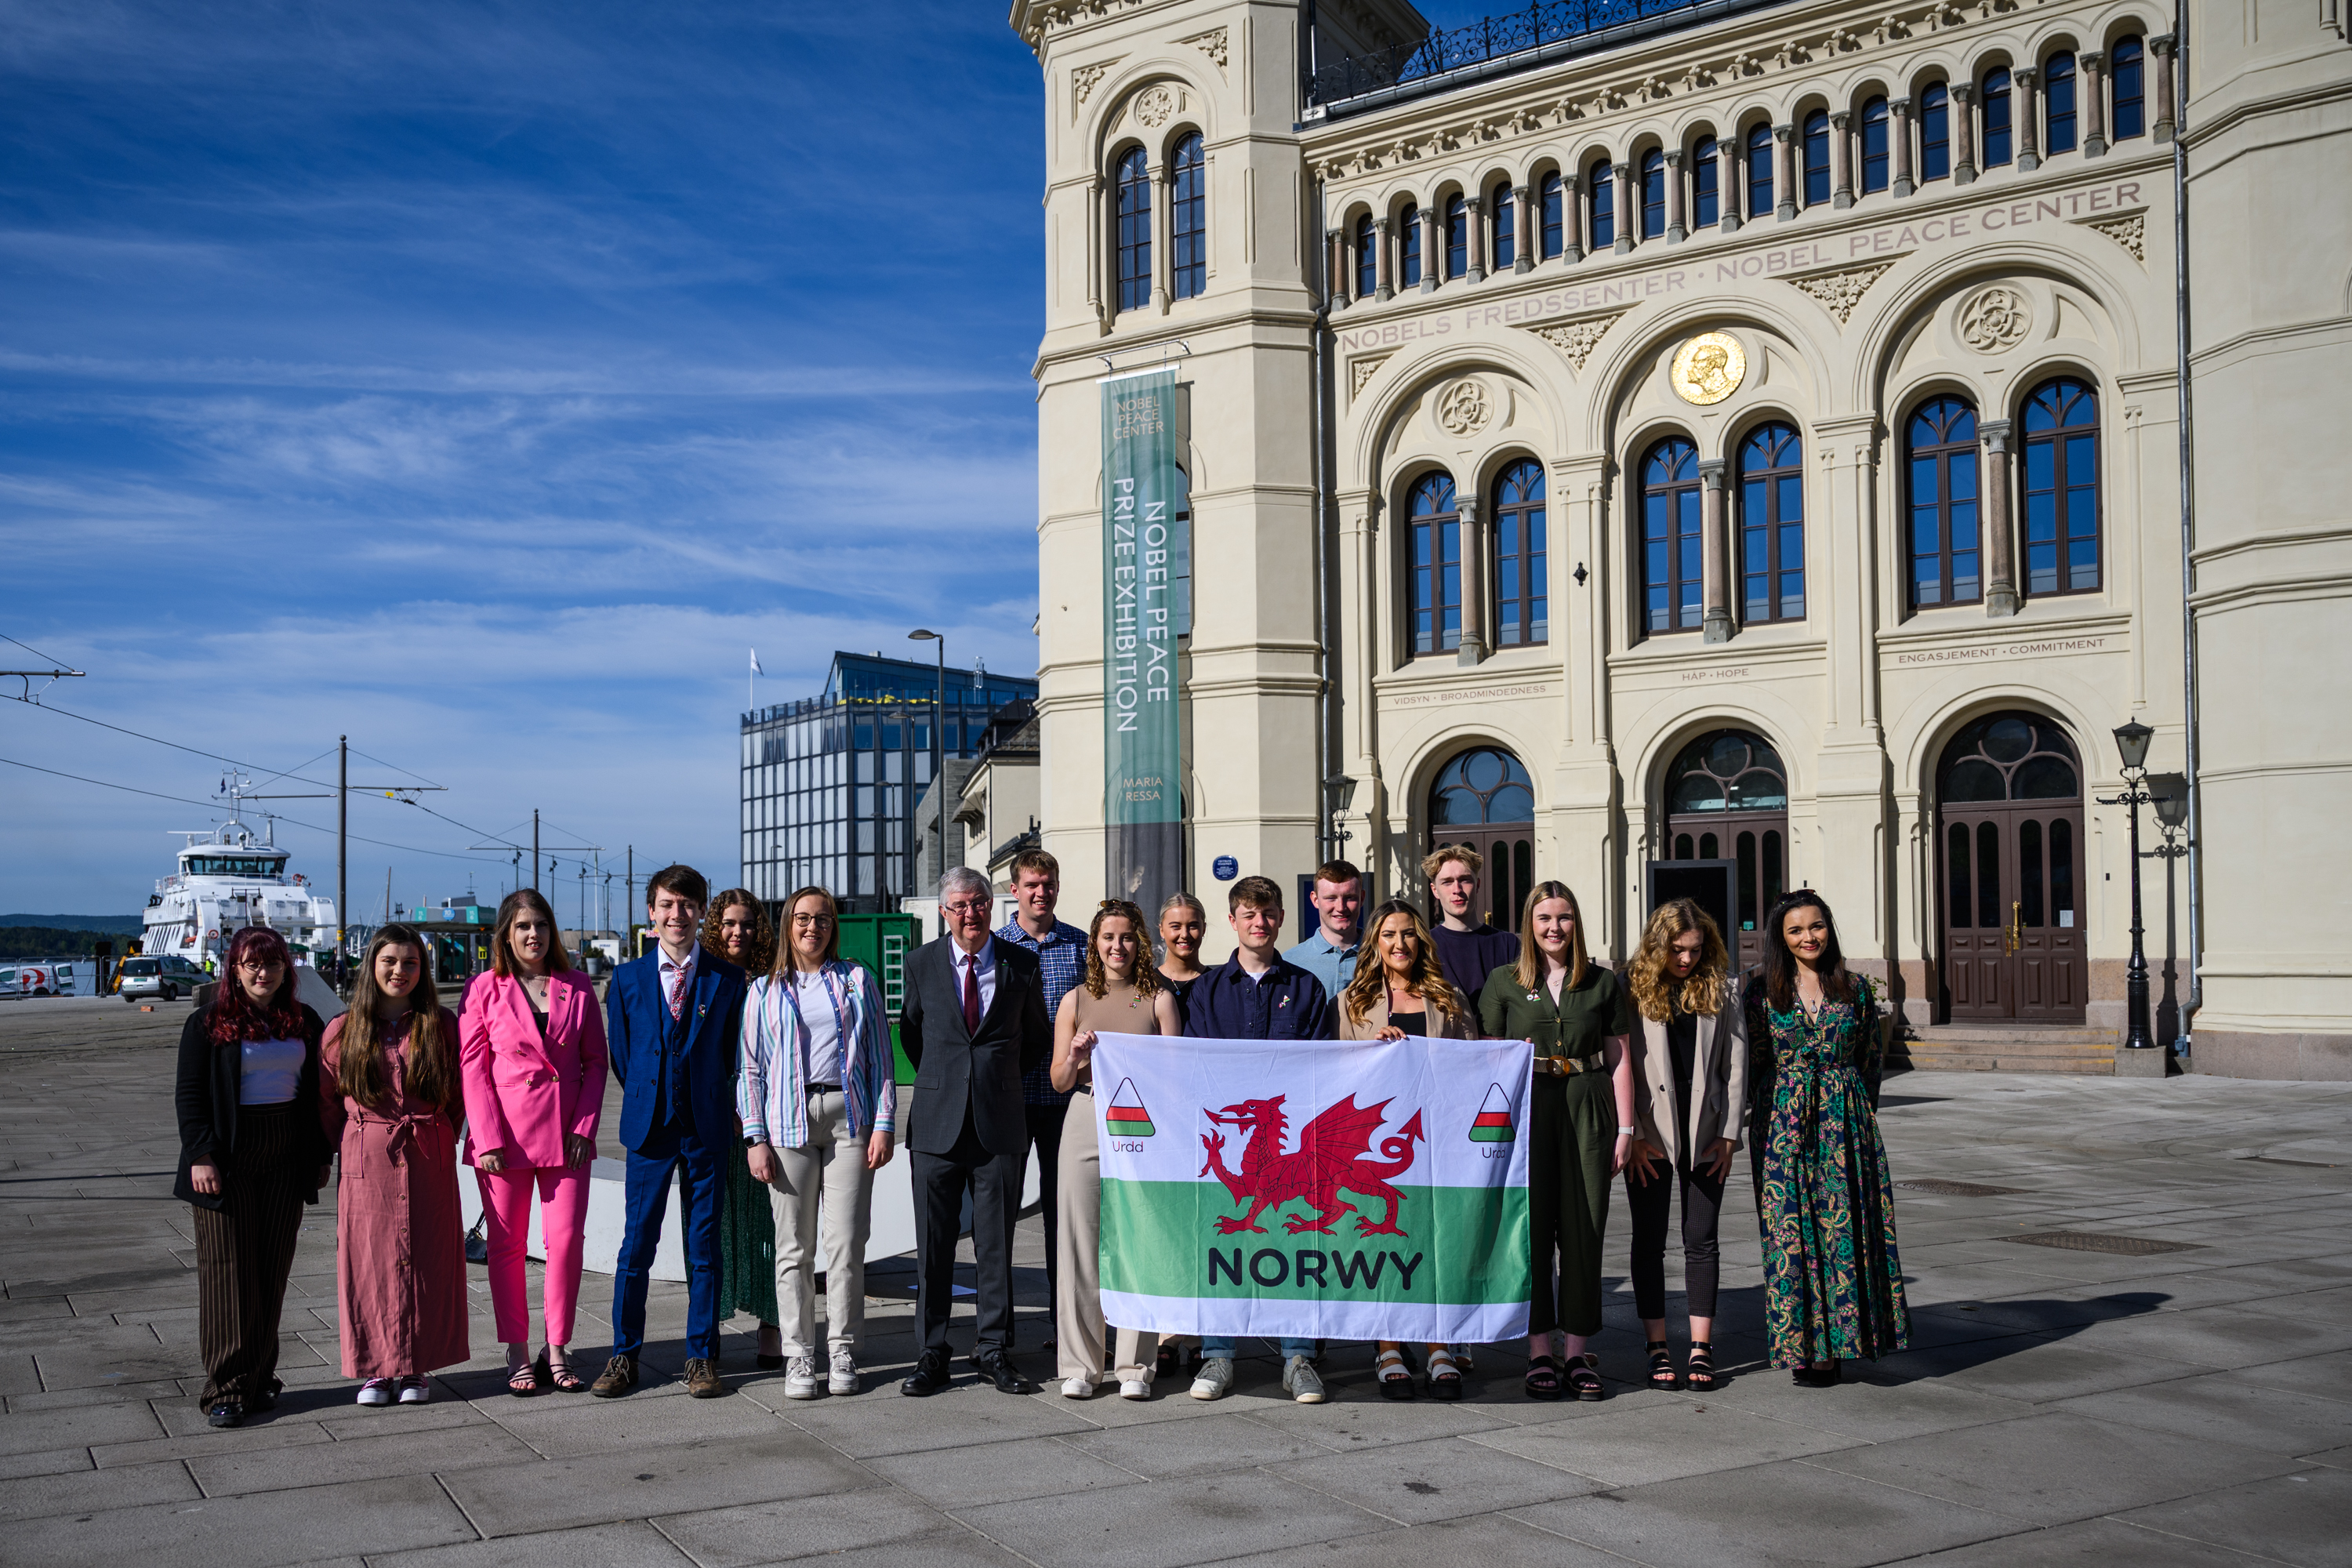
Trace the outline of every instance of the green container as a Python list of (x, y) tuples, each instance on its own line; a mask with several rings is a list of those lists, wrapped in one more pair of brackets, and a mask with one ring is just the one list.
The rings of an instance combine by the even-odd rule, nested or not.
[(916, 1074), (905, 1053), (897, 1019), (904, 1005), (906, 961), (919, 942), (919, 925), (912, 914), (844, 914), (840, 919), (840, 954), (843, 959), (865, 965), (877, 976), (889, 1016), (898, 1084), (911, 1085)]

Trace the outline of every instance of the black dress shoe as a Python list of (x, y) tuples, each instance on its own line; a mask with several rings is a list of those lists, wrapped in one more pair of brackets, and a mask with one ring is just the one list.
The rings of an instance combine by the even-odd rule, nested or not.
[(1023, 1378), (1008, 1355), (1000, 1351), (974, 1355), (971, 1363), (983, 1378), (992, 1381), (998, 1391), (1005, 1394), (1024, 1394), (1034, 1392), (1034, 1386)]
[(929, 1396), (947, 1387), (950, 1382), (949, 1361), (945, 1354), (935, 1352), (926, 1352), (919, 1360), (912, 1373), (901, 1384), (901, 1394), (912, 1397)]
[(208, 1424), (215, 1428), (234, 1428), (243, 1425), (245, 1411), (240, 1402), (233, 1399), (225, 1399), (215, 1402), (209, 1408), (207, 1414)]
[(246, 1413), (251, 1415), (268, 1413), (277, 1406), (283, 1385), (273, 1380), (268, 1388), (249, 1394), (244, 1401)]

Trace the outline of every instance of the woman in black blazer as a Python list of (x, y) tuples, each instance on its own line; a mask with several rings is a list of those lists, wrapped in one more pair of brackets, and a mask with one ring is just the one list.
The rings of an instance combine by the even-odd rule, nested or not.
[(211, 1426), (229, 1428), (274, 1405), (281, 1385), (274, 1376), (282, 1306), (304, 1204), (315, 1203), (331, 1155), (319, 1120), (320, 1018), (297, 1000), (290, 955), (283, 938), (264, 927), (249, 927), (236, 933), (225, 959), (223, 979), (214, 1002), (192, 1014), (182, 1034), (175, 1095), (182, 1148), (174, 1195), (193, 1205), (199, 1280), (199, 1338), (207, 1377), (202, 1398)]

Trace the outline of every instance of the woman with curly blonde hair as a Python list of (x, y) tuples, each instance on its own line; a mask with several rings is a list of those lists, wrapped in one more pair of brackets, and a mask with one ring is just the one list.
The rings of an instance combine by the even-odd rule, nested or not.
[(1641, 1021), (1633, 1040), (1636, 1134), (1624, 1172), (1632, 1226), (1631, 1273), (1647, 1343), (1650, 1386), (1669, 1392), (1681, 1386), (1666, 1336), (1664, 1260), (1672, 1191), (1680, 1189), (1686, 1303), (1691, 1341), (1686, 1365), (1688, 1386), (1698, 1393), (1717, 1387), (1711, 1336), (1720, 1268), (1717, 1228), (1725, 1181), (1740, 1141), (1748, 1059), (1746, 1016), (1738, 989), (1730, 981), (1726, 943), (1716, 922), (1694, 900), (1678, 898), (1653, 910), (1626, 976)]
[[(720, 1215), (719, 1310), (723, 1319), (741, 1310), (758, 1319), (757, 1365), (766, 1371), (783, 1365), (776, 1289), (774, 1219), (768, 1186), (751, 1174), (742, 1138), (730, 1140), (725, 1197)], [(714, 896), (698, 933), (701, 946), (741, 968), (749, 982), (768, 974), (773, 966), (777, 945), (773, 928), (760, 900), (740, 887)]]

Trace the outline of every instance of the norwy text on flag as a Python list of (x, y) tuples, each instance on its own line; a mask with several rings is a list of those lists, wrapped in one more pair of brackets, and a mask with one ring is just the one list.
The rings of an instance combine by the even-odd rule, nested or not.
[(1101, 1280), (1105, 1318), (1118, 1326), (1166, 1332), (1495, 1343), (1526, 1333), (1530, 1290), (1526, 1120), (1532, 1068), (1528, 1043), (1411, 1037), (1392, 1042), (1269, 1042), (1104, 1035), (1092, 1058), (1101, 1166)]

